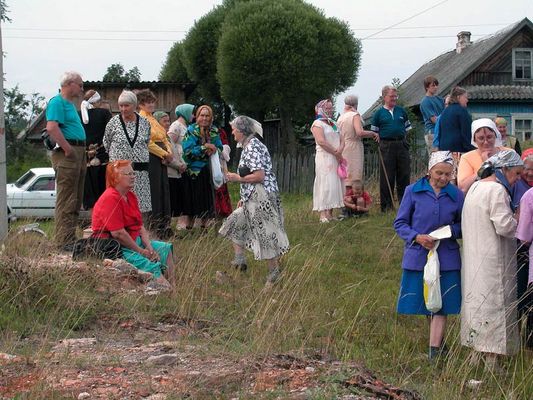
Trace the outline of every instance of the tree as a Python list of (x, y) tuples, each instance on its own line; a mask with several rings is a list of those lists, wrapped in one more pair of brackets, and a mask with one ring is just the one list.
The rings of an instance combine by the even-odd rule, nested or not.
[(184, 57), (183, 42), (176, 42), (172, 47), (167, 54), (166, 60), (160, 72), (159, 77), (160, 81), (167, 81), (185, 83), (191, 83), (192, 81), (186, 69), (184, 61)]
[(11, 22), (11, 20), (7, 15), (8, 11), (8, 7), (5, 1), (6, 0), (0, 0), (0, 20), (3, 22)]
[(138, 67), (134, 66), (133, 68), (128, 71), (125, 71), (124, 66), (120, 63), (115, 63), (108, 67), (106, 73), (101, 80), (108, 82), (140, 82), (141, 74)]
[(17, 86), (11, 89), (5, 89), (4, 94), (5, 129), (6, 141), (7, 178), (10, 180), (15, 178), (30, 167), (41, 166), (48, 162), (46, 158), (46, 153), (41, 145), (41, 151), (37, 151), (28, 143), (17, 138), (20, 132), (28, 127), (32, 120), (43, 111), (44, 97), (37, 93), (33, 93), (29, 96), (21, 92)]
[(217, 52), (217, 76), (223, 99), (234, 106), (240, 113), (247, 113), (260, 118), (267, 112), (276, 110), (281, 120), (281, 130), (290, 150), (295, 151), (296, 139), (291, 125), (294, 115), (310, 110), (317, 101), (345, 90), (355, 82), (360, 61), (361, 44), (350, 31), (346, 23), (333, 18), (327, 18), (316, 8), (300, 0), (254, 0), (247, 2), (239, 2), (228, 12), (223, 24)]
[(192, 80), (198, 84), (198, 88), (202, 96), (209, 102), (221, 102), (220, 87), (217, 81), (217, 77), (216, 70), (217, 66), (216, 57), (220, 32), (228, 7), (224, 4), (216, 7), (197, 21), (189, 31), (183, 43), (184, 63), (188, 73)]

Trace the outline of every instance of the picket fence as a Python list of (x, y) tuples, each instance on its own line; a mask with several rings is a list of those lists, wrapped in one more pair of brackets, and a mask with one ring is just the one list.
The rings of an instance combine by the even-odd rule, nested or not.
[[(273, 154), (272, 158), (273, 168), (275, 174), (277, 178), (279, 188), (281, 192), (296, 193), (311, 193), (313, 189), (313, 184), (315, 175), (314, 150), (303, 149), (296, 154)], [(364, 165), (364, 178), (366, 184), (379, 181), (379, 167), (380, 161), (378, 152), (370, 152), (365, 154)], [(411, 179), (416, 179), (424, 175), (427, 171), (427, 157), (419, 156), (415, 157), (411, 156)]]

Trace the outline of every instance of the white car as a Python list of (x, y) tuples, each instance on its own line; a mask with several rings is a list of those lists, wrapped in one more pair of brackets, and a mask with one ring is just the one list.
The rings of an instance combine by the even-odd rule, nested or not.
[(32, 168), (18, 179), (15, 183), (7, 184), (7, 203), (15, 217), (44, 218), (53, 218), (55, 209), (56, 197), (55, 173), (53, 168)]

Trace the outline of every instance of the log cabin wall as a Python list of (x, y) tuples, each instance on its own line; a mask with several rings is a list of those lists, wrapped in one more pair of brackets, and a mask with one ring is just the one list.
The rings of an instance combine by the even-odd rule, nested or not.
[(533, 31), (524, 27), (491, 56), (488, 60), (478, 67), (464, 79), (459, 84), (459, 86), (492, 85), (510, 85), (533, 86), (533, 81), (513, 80), (513, 64), (512, 60), (513, 54), (513, 49), (518, 48), (533, 48)]

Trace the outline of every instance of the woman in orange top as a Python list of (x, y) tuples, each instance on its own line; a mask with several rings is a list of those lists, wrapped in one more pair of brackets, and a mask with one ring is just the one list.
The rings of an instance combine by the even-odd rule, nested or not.
[(172, 155), (171, 146), (167, 136), (166, 131), (152, 115), (154, 111), (157, 99), (153, 93), (148, 89), (137, 91), (138, 106), (140, 110), (139, 114), (148, 120), (151, 128), (148, 146), (149, 153), (149, 173), (152, 210), (149, 220), (149, 229), (154, 231), (161, 238), (167, 238), (173, 235), (170, 226), (171, 219), (170, 198), (170, 194), (166, 164), (172, 161)]
[(459, 188), (466, 194), (471, 186), (477, 178), (477, 172), (481, 166), (481, 164), (493, 155), (504, 149), (501, 139), (501, 135), (493, 121), (487, 118), (482, 118), (472, 122), (471, 130), (472, 134), (472, 144), (476, 149), (466, 153), (461, 156), (459, 163), (457, 175), (457, 183)]

